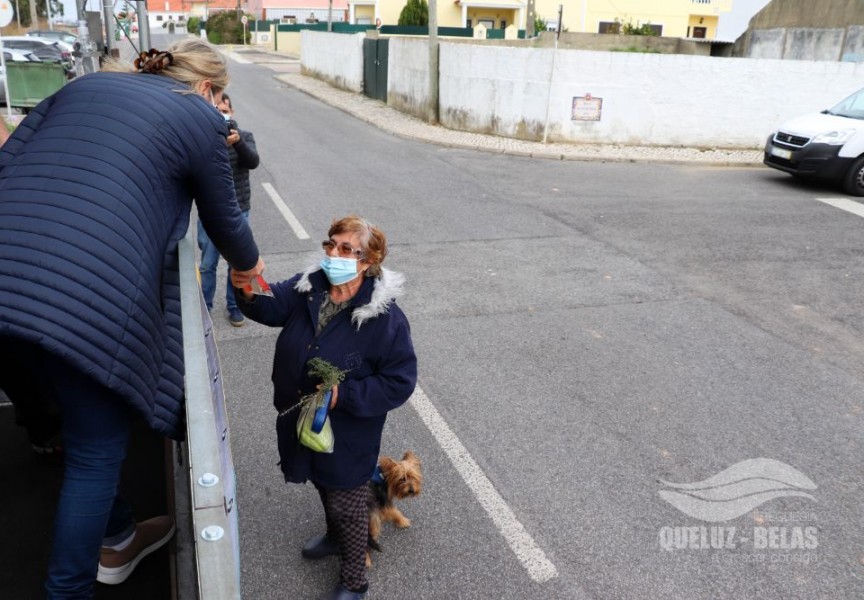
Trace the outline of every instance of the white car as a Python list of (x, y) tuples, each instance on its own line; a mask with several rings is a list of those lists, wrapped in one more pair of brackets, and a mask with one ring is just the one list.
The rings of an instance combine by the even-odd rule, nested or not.
[(44, 62), (61, 62), (66, 66), (71, 68), (73, 61), (71, 51), (71, 46), (65, 42), (33, 36), (6, 36), (1, 39), (5, 50), (7, 48), (14, 49), (29, 50), (38, 56)]
[(830, 109), (796, 118), (782, 124), (779, 129), (770, 135), (766, 143), (763, 163), (767, 166), (787, 172), (797, 177), (826, 179), (840, 183), (848, 194), (860, 197), (864, 196), (864, 88), (848, 97)]
[(26, 32), (26, 37), (35, 37), (54, 42), (58, 42), (61, 48), (71, 53), (74, 49), (74, 45), (78, 38), (75, 34), (60, 30), (37, 30)]

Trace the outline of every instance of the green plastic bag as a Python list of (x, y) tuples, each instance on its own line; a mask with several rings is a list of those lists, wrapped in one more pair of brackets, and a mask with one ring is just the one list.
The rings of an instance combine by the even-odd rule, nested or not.
[[(297, 423), (297, 433), (300, 443), (305, 446), (316, 452), (325, 453), (332, 453), (334, 448), (335, 441), (328, 415), (319, 434), (312, 431), (312, 425), (316, 410), (322, 405), (321, 403), (326, 399), (323, 398), (317, 401), (313, 400), (308, 402), (302, 407)], [(329, 394), (326, 398), (329, 402)]]

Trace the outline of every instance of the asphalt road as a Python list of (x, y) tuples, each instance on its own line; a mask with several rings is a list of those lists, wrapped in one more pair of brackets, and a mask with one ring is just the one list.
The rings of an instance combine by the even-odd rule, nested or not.
[[(370, 577), (370, 599), (617, 598), (726, 599), (860, 598), (864, 596), (861, 505), (864, 396), (860, 370), (864, 273), (861, 217), (816, 200), (841, 196), (837, 189), (802, 185), (767, 169), (720, 169), (666, 165), (560, 162), (454, 150), (398, 139), (275, 81), (265, 65), (231, 64), (237, 122), (255, 134), (263, 164), (255, 172), (251, 221), (272, 281), (285, 279), (318, 259), (330, 219), (357, 212), (383, 228), (392, 246), (385, 265), (406, 274), (407, 294), (399, 302), (410, 319), (420, 366), (420, 396), (389, 416), (383, 452), (395, 456), (410, 448), (422, 458), (426, 479), (423, 495), (401, 507), (414, 524), (408, 530), (385, 529)], [(299, 552), (304, 540), (323, 531), (323, 514), (313, 487), (284, 484), (278, 469), (269, 373), (277, 331), (251, 323), (237, 330), (227, 323), (220, 287), (214, 312), (231, 419), (239, 502), (243, 595), (251, 599), (314, 598), (337, 582), (337, 560), (304, 561)], [(702, 485), (702, 519), (687, 514), (667, 499), (673, 484), (702, 482), (736, 465), (726, 480)], [(265, 192), (270, 183), (310, 236), (301, 240)], [(726, 520), (710, 520), (721, 510), (750, 502), (754, 507)]]

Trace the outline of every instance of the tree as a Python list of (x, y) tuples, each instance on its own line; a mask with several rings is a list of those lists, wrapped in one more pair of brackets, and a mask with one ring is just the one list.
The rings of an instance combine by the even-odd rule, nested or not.
[[(19, 16), (22, 26), (30, 28), (36, 26), (31, 22), (30, 3), (33, 0), (18, 0), (17, 7), (20, 12)], [(51, 7), (51, 15), (54, 17), (61, 17), (65, 14), (62, 0), (49, 0)], [(46, 0), (35, 0), (36, 12), (38, 17), (43, 19), (47, 18)], [(13, 10), (16, 5), (13, 3)]]
[(541, 17), (535, 17), (534, 26), (534, 34), (538, 36), (540, 32), (546, 31), (547, 27), (547, 21)]
[(428, 25), (428, 5), (426, 0), (409, 0), (399, 15), (398, 25), (403, 26), (424, 26)]
[(620, 23), (621, 27), (621, 32), (625, 35), (648, 36), (657, 36), (659, 35), (655, 29), (653, 29), (650, 22), (641, 25), (638, 20), (635, 26), (630, 19), (627, 23), (623, 23), (616, 19), (616, 23)]
[(187, 33), (195, 35), (199, 35), (200, 32), (201, 18), (197, 16), (190, 16), (187, 22)]
[[(206, 24), (206, 28), (208, 39), (211, 43), (220, 44), (243, 43), (244, 27), (240, 19), (243, 14), (239, 14), (232, 9), (210, 13)], [(251, 33), (247, 32), (247, 43), (251, 38)]]

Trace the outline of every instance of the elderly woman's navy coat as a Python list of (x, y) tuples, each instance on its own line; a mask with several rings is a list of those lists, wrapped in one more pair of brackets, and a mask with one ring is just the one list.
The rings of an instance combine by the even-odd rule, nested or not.
[(258, 322), (283, 329), (277, 340), (273, 366), (274, 404), (281, 411), (296, 405), (302, 396), (314, 393), (321, 382), (308, 377), (308, 360), (317, 356), (347, 372), (345, 380), (339, 385), (337, 406), (329, 413), (335, 441), (333, 454), (316, 453), (297, 443), (296, 426), (299, 410), (295, 409), (276, 420), (281, 467), (287, 481), (300, 483), (309, 480), (326, 488), (349, 489), (365, 484), (371, 477), (377, 461), (387, 412), (402, 405), (411, 395), (416, 385), (417, 364), (407, 319), (394, 300), (401, 293), (403, 277), (384, 268), (379, 278), (366, 278), (349, 306), (334, 317), (319, 335), (315, 336), (319, 309), (330, 286), (321, 269), (298, 274), (289, 280), (272, 285), (273, 298), (259, 297), (247, 304), (238, 293), (238, 305), (244, 314)]
[(155, 430), (173, 437), (181, 437), (184, 398), (177, 246), (188, 228), (192, 198), (211, 239), (234, 267), (245, 271), (255, 266), (259, 252), (237, 205), (225, 139), (227, 131), (222, 117), (209, 102), (178, 82), (159, 75), (96, 73), (73, 80), (31, 112), (0, 151), (0, 337), (6, 345), (29, 341), (58, 356), (124, 398)]

